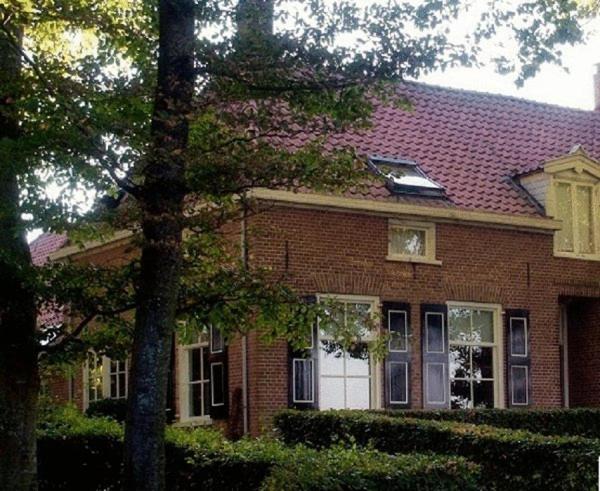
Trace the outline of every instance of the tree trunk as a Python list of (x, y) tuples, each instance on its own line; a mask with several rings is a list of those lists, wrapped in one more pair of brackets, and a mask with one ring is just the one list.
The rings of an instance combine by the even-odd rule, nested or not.
[[(19, 203), (19, 189), (17, 180), (18, 162), (7, 159), (7, 152), (1, 152), (0, 157), (0, 369), (0, 491), (15, 491), (36, 489), (36, 456), (35, 433), (39, 381), (37, 359), (37, 346), (35, 337), (36, 313), (34, 294), (27, 285), (26, 276), (31, 266), (31, 259), (20, 214)], [(16, 96), (16, 88), (20, 75), (20, 56), (0, 37), (0, 139), (6, 143), (19, 137), (19, 125), (14, 103)], [(18, 30), (12, 29), (16, 35)]]
[(152, 150), (146, 158), (139, 200), (143, 212), (142, 223), (143, 239), (141, 261), (141, 275), (139, 280), (125, 438), (125, 489), (151, 491), (165, 489), (164, 433), (166, 418), (166, 395), (171, 348), (180, 278), (183, 204), (185, 194), (184, 161), (188, 138), (188, 118), (192, 101), (194, 77), (194, 0), (159, 0), (159, 47), (158, 76), (152, 125)]

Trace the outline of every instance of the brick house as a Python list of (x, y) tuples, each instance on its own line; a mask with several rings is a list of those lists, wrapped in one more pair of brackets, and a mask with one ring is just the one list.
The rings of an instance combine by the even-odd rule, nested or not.
[[(600, 405), (600, 179), (600, 73), (595, 77), (596, 111), (581, 111), (502, 96), (407, 83), (400, 87), (415, 106), (411, 112), (389, 107), (377, 108), (372, 129), (336, 138), (339, 143), (352, 143), (368, 160), (372, 171), (384, 177), (367, 189), (338, 196), (258, 190), (255, 195), (270, 206), (248, 220), (263, 233), (248, 236), (246, 253), (251, 266), (269, 266), (299, 292), (316, 301), (330, 297), (343, 304), (347, 312), (378, 316), (390, 334), (389, 353), (382, 363), (367, 355), (322, 348), (328, 343), (315, 328), (311, 348), (293, 354), (283, 341), (265, 346), (255, 334), (225, 343), (216, 331), (188, 347), (176, 344), (171, 395), (177, 420), (183, 424), (222, 422), (233, 432), (260, 433), (276, 410), (286, 407), (334, 408), (567, 407)], [(84, 406), (101, 397), (126, 397), (127, 363), (92, 358), (80, 375), (68, 381), (53, 381), (51, 390)], [(126, 252), (128, 239), (125, 233), (108, 244), (91, 244), (84, 251), (65, 245), (50, 255), (54, 260), (70, 256), (88, 261), (116, 261)], [(41, 248), (53, 236), (42, 236), (33, 247)]]

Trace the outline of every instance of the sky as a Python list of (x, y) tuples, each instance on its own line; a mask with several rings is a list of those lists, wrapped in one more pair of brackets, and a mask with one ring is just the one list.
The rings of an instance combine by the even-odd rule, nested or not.
[(563, 48), (563, 63), (568, 72), (562, 68), (552, 65), (544, 65), (538, 74), (533, 78), (525, 82), (524, 87), (518, 88), (514, 82), (514, 75), (501, 75), (495, 72), (493, 67), (475, 68), (471, 69), (465, 68), (450, 69), (444, 73), (438, 72), (421, 77), (421, 81), (443, 86), (489, 92), (519, 97), (552, 104), (588, 110), (594, 110), (594, 99), (593, 76), (596, 71), (596, 64), (600, 64), (600, 19), (594, 23), (587, 26), (589, 36), (585, 44), (572, 47), (568, 46)]

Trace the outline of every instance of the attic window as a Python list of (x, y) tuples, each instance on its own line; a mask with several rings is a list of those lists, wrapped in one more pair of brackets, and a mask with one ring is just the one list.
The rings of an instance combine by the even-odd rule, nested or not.
[(386, 182), (386, 186), (393, 194), (414, 194), (437, 197), (444, 195), (444, 189), (438, 184), (427, 176), (419, 167), (416, 162), (408, 160), (379, 157), (370, 157), (369, 163), (373, 170), (384, 178)]

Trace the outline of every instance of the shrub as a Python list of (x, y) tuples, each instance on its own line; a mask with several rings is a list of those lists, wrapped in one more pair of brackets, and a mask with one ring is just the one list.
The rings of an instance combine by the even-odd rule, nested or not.
[(127, 404), (127, 399), (100, 399), (100, 400), (91, 402), (85, 414), (90, 417), (109, 417), (119, 422), (124, 422), (126, 418)]
[[(169, 427), (166, 434), (167, 448), (167, 481), (171, 490), (277, 490), (285, 488), (292, 490), (352, 490), (356, 489), (439, 490), (459, 490), (474, 491), (478, 489), (479, 467), (462, 459), (434, 456), (391, 456), (374, 450), (334, 448), (320, 452), (303, 446), (287, 447), (277, 440), (243, 440), (236, 442), (227, 441), (218, 430), (207, 428), (188, 430)], [(116, 421), (106, 418), (86, 418), (72, 408), (63, 408), (42, 424), (39, 431), (38, 463), (40, 490), (113, 490), (121, 487), (123, 429)]]
[(584, 408), (575, 409), (542, 409), (538, 410), (524, 409), (487, 409), (420, 411), (387, 411), (385, 415), (444, 421), (456, 421), (475, 424), (483, 424), (505, 428), (525, 430), (546, 435), (560, 435), (581, 436), (591, 438), (600, 438), (600, 409)]
[(445, 458), (440, 456), (411, 454), (412, 455), (390, 455), (369, 449), (336, 447), (319, 451), (312, 449), (297, 447), (293, 458), (274, 467), (264, 483), (263, 490), (278, 491), (284, 489), (291, 491), (309, 490), (314, 491), (347, 490), (394, 490), (398, 491), (431, 490), (457, 491), (480, 489), (478, 467), (460, 458)]
[(482, 484), (491, 489), (568, 490), (597, 489), (597, 459), (600, 454), (600, 441), (575, 437), (545, 436), (524, 431), (510, 430), (488, 426), (451, 422), (430, 421), (373, 414), (364, 412), (342, 411), (315, 412), (309, 411), (284, 411), (275, 417), (275, 424), (285, 441), (291, 444), (302, 442), (320, 449), (341, 442), (351, 442), (361, 445), (370, 445), (381, 451), (392, 453), (432, 451), (462, 456), (481, 464), (485, 480)]

